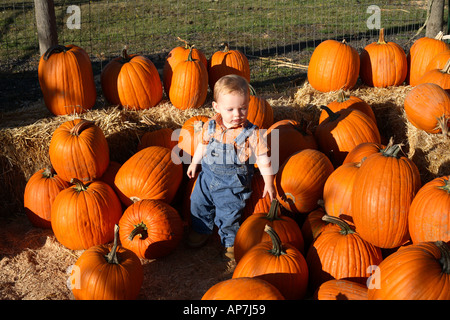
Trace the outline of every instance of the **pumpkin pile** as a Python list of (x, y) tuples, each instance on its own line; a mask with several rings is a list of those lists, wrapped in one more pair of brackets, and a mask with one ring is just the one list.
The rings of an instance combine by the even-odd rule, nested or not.
[[(338, 92), (338, 98), (329, 104), (317, 106), (319, 116), (314, 124), (302, 119), (275, 119), (270, 104), (253, 94), (250, 102), (249, 119), (263, 129), (275, 170), (276, 199), (261, 198), (264, 183), (258, 169), (252, 179), (253, 192), (242, 215), (241, 225), (235, 240), (235, 268), (231, 279), (216, 282), (203, 296), (204, 300), (221, 299), (333, 299), (363, 300), (374, 299), (450, 299), (450, 175), (442, 175), (424, 184), (418, 166), (403, 153), (402, 144), (379, 131), (379, 118), (372, 106), (358, 96), (346, 93), (354, 87), (358, 78), (369, 87), (399, 86), (406, 81), (412, 88), (404, 102), (405, 119), (428, 134), (447, 136), (450, 116), (450, 94), (438, 82), (421, 82), (429, 60), (431, 70), (445, 67), (449, 47), (440, 39), (418, 39), (407, 55), (396, 43), (386, 42), (382, 29), (378, 42), (368, 45), (360, 54), (347, 43), (330, 40), (322, 42), (313, 53), (308, 70), (308, 82), (318, 92)], [(78, 118), (64, 123), (53, 133), (49, 151), (52, 167), (40, 170), (28, 181), (25, 191), (26, 212), (33, 225), (53, 229), (56, 239), (70, 250), (85, 250), (71, 276), (76, 299), (136, 299), (143, 280), (140, 259), (156, 259), (171, 254), (178, 247), (189, 224), (189, 197), (196, 179), (186, 180), (184, 160), (192, 157), (199, 138), (199, 130), (208, 119), (207, 115), (197, 115), (186, 120), (178, 132), (168, 128), (158, 128), (142, 136), (137, 151), (122, 164), (110, 162), (109, 148), (101, 129), (95, 123)], [(170, 52), (164, 67), (162, 81), (154, 75), (150, 59), (125, 53), (109, 63), (102, 75), (102, 90), (110, 103), (137, 110), (154, 107), (158, 103), (164, 91), (174, 106), (181, 110), (199, 108), (205, 101), (206, 93), (222, 75), (235, 72), (250, 80), (248, 62), (242, 53), (227, 47), (207, 60), (199, 49), (186, 42)], [(72, 53), (73, 47), (53, 49), (46, 59), (47, 63), (60, 54)], [(75, 286), (88, 282), (99, 283), (95, 292)], [(105, 275), (125, 280), (112, 289)], [(81, 100), (70, 104), (86, 109), (90, 106)], [(133, 279), (123, 278), (126, 270), (134, 275)], [(77, 269), (82, 281), (76, 284)], [(47, 97), (46, 104), (57, 104)]]

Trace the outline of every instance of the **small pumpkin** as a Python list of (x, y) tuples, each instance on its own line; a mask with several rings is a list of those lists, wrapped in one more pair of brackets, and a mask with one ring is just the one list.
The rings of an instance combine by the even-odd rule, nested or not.
[(279, 203), (275, 198), (271, 204), (270, 210), (266, 213), (256, 213), (250, 216), (243, 222), (238, 230), (234, 243), (234, 252), (236, 263), (240, 260), (248, 250), (250, 250), (254, 245), (264, 241), (269, 241), (270, 239), (269, 235), (264, 230), (266, 225), (268, 225), (274, 229), (283, 243), (288, 243), (292, 245), (302, 253), (304, 252), (304, 240), (300, 228), (295, 220), (287, 216), (280, 214)]
[(308, 213), (305, 218), (301, 226), (301, 231), (303, 236), (304, 242), (305, 252), (307, 252), (310, 246), (321, 233), (325, 227), (328, 223), (322, 220), (322, 217), (326, 214), (323, 207), (318, 207), (318, 208)]
[(257, 213), (262, 213), (269, 212), (271, 205), (271, 201), (269, 196), (262, 197), (264, 190), (265, 184), (264, 179), (259, 170), (255, 170), (255, 173), (253, 174), (251, 186), (252, 192), (249, 199), (246, 200), (246, 205), (242, 212), (241, 221), (244, 221), (250, 216)]
[(257, 126), (260, 129), (267, 129), (273, 124), (274, 120), (273, 110), (271, 106), (268, 101), (264, 98), (257, 95), (256, 90), (250, 85), (250, 97), (247, 118), (250, 122)]
[(360, 58), (357, 50), (350, 45), (344, 40), (341, 42), (334, 40), (325, 40), (318, 45), (314, 50), (309, 63), (307, 74), (308, 81), (313, 88), (321, 92), (327, 92), (341, 90), (347, 90), (351, 89), (355, 86), (359, 76), (360, 64)]
[(277, 288), (268, 282), (259, 278), (245, 277), (237, 278), (220, 281), (208, 289), (202, 297), (201, 300), (285, 300)]
[(97, 95), (91, 61), (85, 50), (75, 45), (71, 44), (66, 46), (58, 45), (50, 47), (40, 58), (38, 70), (38, 79), (42, 91), (45, 104), (49, 111), (55, 115), (81, 114), (94, 107)]
[(437, 68), (426, 71), (423, 75), (418, 81), (417, 83), (419, 84), (424, 83), (433, 83), (438, 85), (445, 90), (450, 93), (450, 57), (449, 59), (445, 65), (441, 68)]
[(109, 146), (102, 129), (92, 121), (81, 119), (77, 119), (64, 122), (56, 129), (52, 135), (49, 148), (49, 155), (52, 166), (57, 173), (59, 177), (68, 182), (74, 177), (85, 182), (97, 179), (101, 177), (108, 167), (110, 159)]
[(289, 300), (296, 299), (303, 299), (306, 293), (308, 280), (308, 268), (305, 259), (299, 250), (288, 244), (282, 243), (278, 235), (271, 227), (267, 225), (264, 230), (269, 234), (271, 241), (262, 242), (256, 245), (249, 250), (236, 265), (232, 278), (251, 277), (265, 280), (275, 286), (285, 298)]
[(149, 131), (143, 134), (139, 142), (137, 148), (137, 152), (147, 147), (152, 146), (159, 146), (167, 148), (171, 150), (177, 145), (177, 141), (174, 138), (174, 130), (170, 128), (162, 128), (151, 131)]
[(368, 300), (368, 290), (367, 285), (356, 282), (344, 279), (333, 279), (325, 282), (321, 284), (314, 294), (314, 299), (317, 300)]
[(51, 206), (58, 193), (71, 185), (68, 182), (60, 178), (53, 169), (52, 167), (41, 169), (34, 173), (27, 182), (24, 191), (24, 206), (27, 217), (34, 226), (42, 228), (51, 228)]
[(189, 157), (193, 156), (198, 143), (200, 143), (202, 138), (201, 135), (204, 124), (209, 120), (209, 117), (202, 115), (196, 115), (187, 119), (183, 124), (179, 132), (178, 139), (178, 148)]
[(139, 258), (148, 259), (154, 259), (163, 257), (173, 252), (180, 242), (183, 235), (183, 224), (180, 216), (176, 210), (168, 204), (159, 200), (144, 199), (136, 202), (129, 206), (124, 212), (119, 222), (120, 232), (119, 232), (121, 244), (126, 248), (132, 250)]
[(120, 246), (118, 241), (119, 235), (119, 227), (115, 224), (114, 233), (114, 243), (112, 248), (108, 245), (99, 245), (91, 247), (82, 253), (77, 260), (69, 278), (72, 292), (76, 300), (133, 300), (137, 298), (142, 286), (144, 276), (141, 262), (134, 252)]

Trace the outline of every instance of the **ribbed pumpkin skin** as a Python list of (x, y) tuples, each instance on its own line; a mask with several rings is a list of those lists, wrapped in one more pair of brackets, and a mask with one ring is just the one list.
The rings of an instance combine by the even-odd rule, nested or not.
[(409, 239), (408, 226), (408, 216), (410, 205), (421, 184), (419, 171), (416, 165), (407, 157), (396, 155), (385, 155), (387, 149), (369, 156), (362, 164), (356, 175), (351, 197), (352, 216), (357, 232), (367, 241), (381, 248), (394, 248), (403, 244)]
[(272, 125), (274, 121), (273, 110), (271, 106), (265, 98), (259, 97), (255, 95), (250, 95), (250, 98), (247, 118), (250, 122), (256, 125), (260, 129), (268, 129)]
[(435, 69), (440, 69), (444, 68), (444, 67), (450, 58), (450, 49), (442, 52), (441, 52), (434, 56), (428, 64), (426, 68), (426, 72)]
[[(181, 218), (177, 211), (173, 207), (166, 203), (159, 200), (144, 199), (136, 202), (129, 206), (124, 212), (119, 222), (119, 231), (121, 244), (126, 248), (132, 250), (139, 257), (145, 259), (156, 259), (168, 255), (177, 247), (181, 240), (183, 235), (183, 226)], [(132, 239), (128, 238), (138, 224), (143, 224), (147, 230), (142, 234), (138, 234)]]
[(294, 154), (285, 162), (276, 175), (275, 181), (275, 185), (277, 192), (277, 198), (281, 205), (288, 210), (295, 213), (307, 213), (313, 210), (318, 206), (317, 201), (322, 198), (325, 181), (334, 170), (332, 163), (322, 152), (312, 149), (305, 149)]
[(445, 257), (447, 270), (443, 271), (443, 266), (440, 261), (442, 254), (434, 242), (421, 242), (423, 243), (413, 244), (400, 249), (394, 253), (388, 256), (380, 263), (378, 273), (379, 277), (373, 287), (369, 287), (368, 292), (368, 296), (369, 300), (450, 300), (450, 274), (448, 269), (449, 257)]
[(201, 141), (201, 135), (202, 129), (204, 125), (209, 119), (209, 117), (201, 115), (196, 115), (186, 120), (183, 124), (180, 131), (178, 139), (178, 148), (189, 155), (193, 156), (197, 146)]
[(109, 164), (109, 148), (108, 143), (102, 129), (92, 122), (80, 119), (65, 121), (54, 132), (51, 139), (49, 149), (49, 155), (51, 163), (58, 176), (64, 180), (69, 182), (72, 178), (76, 178), (82, 181), (90, 181), (100, 178), (106, 170)]
[(177, 141), (173, 140), (174, 136), (174, 131), (170, 128), (163, 128), (147, 132), (142, 136), (138, 145), (137, 150), (138, 151), (150, 146), (159, 146), (168, 148), (171, 150), (177, 145)]
[(368, 300), (368, 289), (366, 285), (351, 281), (342, 279), (338, 280), (334, 279), (325, 282), (317, 289), (314, 295), (314, 299), (317, 300)]
[(301, 231), (303, 236), (304, 242), (305, 252), (307, 252), (310, 246), (314, 241), (320, 234), (328, 223), (322, 220), (322, 218), (325, 214), (324, 208), (320, 207), (308, 213), (301, 227)]
[(208, 71), (202, 61), (193, 59), (191, 53), (187, 60), (179, 62), (173, 69), (169, 94), (169, 98), (172, 104), (177, 108), (181, 110), (192, 109), (200, 107), (205, 102), (208, 90)]
[(315, 49), (310, 60), (307, 74), (310, 85), (318, 91), (325, 92), (350, 89), (354, 87), (359, 76), (360, 64), (360, 58), (357, 50), (344, 42), (339, 42), (335, 40), (326, 40), (319, 44)]
[[(65, 48), (64, 51), (53, 50), (55, 47), (50, 48), (47, 53), (41, 56), (38, 69), (38, 76), (40, 85), (43, 95), (45, 104), (49, 111), (55, 115), (79, 114), (91, 109), (94, 105), (97, 97), (92, 68), (91, 62), (87, 53), (80, 47), (73, 45), (57, 46), (59, 48)], [(46, 54), (52, 52), (47, 60), (45, 60)]]
[(408, 219), (410, 236), (413, 243), (442, 240), (447, 242), (450, 241), (450, 187), (449, 180), (450, 176), (447, 175), (433, 179), (421, 187), (411, 203)]
[(42, 228), (51, 228), (51, 206), (54, 200), (59, 193), (61, 191), (70, 186), (70, 184), (59, 177), (49, 169), (40, 169), (32, 175), (25, 186), (24, 197), (24, 206), (27, 217), (34, 226)]
[(238, 50), (232, 50), (228, 48), (228, 44), (223, 51), (218, 51), (214, 52), (208, 62), (208, 70), (209, 86), (213, 92), (215, 83), (222, 77), (229, 74), (235, 74), (239, 75), (243, 77), (250, 83), (250, 68), (249, 63), (247, 57), (243, 53)]
[(358, 145), (366, 142), (381, 143), (381, 139), (379, 131), (376, 124), (364, 113), (355, 109), (345, 109), (335, 112), (336, 118), (331, 116), (317, 126), (314, 135), (321, 151), (330, 158), (335, 167), (341, 165), (350, 151)]
[(393, 42), (386, 42), (384, 39), (384, 29), (380, 29), (380, 33), (379, 40), (366, 46), (360, 55), (360, 61), (361, 65), (360, 72), (360, 76), (363, 82), (369, 86), (374, 87), (385, 88), (391, 86), (397, 86), (402, 84), (406, 79), (408, 67), (406, 54), (401, 46)]
[[(172, 80), (173, 71), (177, 64), (180, 62), (187, 60), (189, 53), (191, 47), (187, 44), (184, 46), (179, 46), (172, 49), (169, 53), (166, 59), (163, 69), (163, 86), (167, 96), (169, 95), (170, 88)], [(196, 48), (192, 48), (192, 58), (196, 60), (200, 60), (204, 65), (207, 71), (208, 62), (206, 57), (202, 51)]]
[(304, 149), (318, 149), (318, 146), (313, 134), (307, 127), (307, 123), (303, 121), (298, 122), (298, 121), (288, 119), (284, 119), (278, 121), (269, 127), (269, 129), (264, 133), (264, 137), (266, 140), (269, 147), (269, 154), (272, 158), (272, 164), (274, 165), (277, 159), (279, 166), (283, 165), (286, 160), (293, 154)]
[(144, 56), (133, 54), (129, 55), (125, 52), (123, 56), (115, 58), (108, 63), (102, 71), (101, 80), (103, 93), (106, 99), (111, 103), (121, 105), (128, 109), (137, 110), (144, 109), (148, 109), (155, 106), (161, 101), (163, 94), (163, 90), (161, 80), (158, 72), (155, 66), (151, 60)]
[(277, 288), (266, 281), (257, 278), (244, 277), (232, 279), (224, 280), (216, 284), (209, 288), (202, 297), (201, 300), (285, 300)]
[(79, 191), (77, 184), (61, 191), (55, 199), (52, 206), (51, 215), (51, 222), (53, 231), (57, 240), (66, 247), (73, 250), (84, 250), (96, 245), (105, 244), (113, 240), (114, 236), (114, 225), (118, 223), (122, 213), (122, 208), (119, 199), (110, 186), (104, 182), (100, 181), (95, 181), (86, 185), (86, 190)]
[(265, 185), (263, 177), (258, 169), (254, 174), (252, 178), (252, 186), (251, 184), (252, 193), (249, 199), (246, 200), (246, 205), (242, 212), (241, 217), (241, 221), (245, 221), (245, 219), (252, 215), (256, 213), (266, 213), (270, 210), (271, 202), (270, 198), (267, 194), (263, 199), (262, 197), (264, 190), (264, 185)]
[(76, 300), (132, 300), (137, 299), (142, 285), (144, 276), (141, 262), (137, 256), (130, 250), (120, 247), (117, 249), (117, 253), (119, 264), (109, 263), (105, 260), (105, 255), (108, 255), (111, 249), (109, 245), (98, 245), (90, 248), (82, 253), (76, 263), (71, 275), (73, 282), (72, 292)]
[(378, 153), (381, 149), (385, 148), (385, 146), (379, 143), (367, 142), (366, 143), (362, 143), (358, 145), (349, 152), (343, 162), (343, 164), (351, 162), (358, 162), (362, 161), (364, 157), (367, 157), (374, 153)]
[(438, 118), (445, 116), (447, 121), (444, 121), (443, 125), (449, 126), (448, 120), (450, 117), (450, 96), (446, 91), (436, 84), (430, 83), (422, 83), (413, 88), (406, 96), (404, 102), (404, 108), (407, 119), (417, 128), (425, 131), (429, 133), (438, 133), (442, 132), (442, 127), (439, 123)]
[(416, 40), (411, 47), (407, 55), (408, 71), (406, 81), (408, 85), (415, 86), (418, 84), (418, 80), (422, 77), (426, 70), (428, 65), (435, 56), (440, 53), (448, 50), (449, 48), (448, 44), (443, 41), (439, 39), (426, 37), (423, 37)]
[(418, 80), (418, 84), (425, 83), (433, 83), (438, 85), (449, 93), (450, 93), (450, 59), (448, 62), (444, 67), (440, 68), (433, 69), (426, 71), (425, 72), (422, 77)]
[(134, 199), (138, 200), (149, 199), (161, 200), (167, 203), (172, 201), (181, 183), (183, 172), (181, 163), (175, 163), (172, 158), (173, 153), (169, 149), (158, 146), (150, 146), (136, 153), (125, 162), (118, 171), (115, 178), (115, 184), (119, 192), (120, 199), (124, 205), (128, 206), (132, 204)]
[(357, 232), (353, 233), (343, 234), (340, 226), (333, 224), (329, 224), (317, 238), (309, 249), (306, 258), (308, 266), (311, 289), (316, 290), (323, 282), (333, 279), (346, 279), (361, 283), (365, 283), (367, 279), (371, 274), (367, 271), (370, 265), (377, 265), (383, 260), (381, 250), (363, 239)]
[[(342, 91), (339, 95), (338, 99), (328, 104), (327, 106), (331, 111), (336, 112), (340, 110), (347, 109), (356, 109), (361, 111), (366, 114), (377, 124), (377, 121), (373, 110), (369, 104), (360, 98), (355, 96), (345, 96)], [(322, 110), (319, 117), (319, 124), (324, 121), (328, 117), (328, 113), (324, 110)]]

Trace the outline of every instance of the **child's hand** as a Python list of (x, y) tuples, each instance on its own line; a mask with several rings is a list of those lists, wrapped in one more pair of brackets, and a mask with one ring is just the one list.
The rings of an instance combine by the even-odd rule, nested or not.
[(273, 184), (271, 183), (269, 184), (265, 184), (262, 197), (263, 198), (268, 194), (270, 198), (271, 202), (275, 197), (276, 199), (276, 192)]
[(198, 166), (197, 164), (191, 163), (188, 168), (187, 171), (187, 175), (190, 179), (191, 178), (195, 177)]

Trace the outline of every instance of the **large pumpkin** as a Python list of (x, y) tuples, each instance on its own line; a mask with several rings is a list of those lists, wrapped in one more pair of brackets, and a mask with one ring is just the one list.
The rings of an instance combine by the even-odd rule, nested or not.
[(141, 262), (134, 252), (120, 246), (118, 242), (119, 234), (119, 229), (116, 224), (114, 231), (114, 243), (112, 247), (108, 245), (100, 245), (94, 246), (83, 252), (76, 262), (72, 269), (69, 279), (70, 287), (76, 300), (132, 300), (137, 299), (139, 293), (142, 285), (144, 276)]
[(408, 216), (410, 205), (421, 184), (419, 170), (412, 160), (400, 154), (400, 145), (396, 144), (391, 140), (387, 147), (376, 153), (372, 154), (363, 161), (356, 175), (351, 195), (351, 203), (352, 217), (357, 231), (363, 239), (381, 248), (394, 248), (404, 244), (409, 239), (408, 224)]
[(207, 69), (202, 61), (192, 57), (192, 49), (191, 47), (187, 59), (176, 64), (172, 72), (170, 88), (168, 96), (172, 104), (177, 108), (181, 110), (191, 109), (200, 107), (205, 102), (208, 90), (208, 73)]
[(367, 157), (372, 154), (378, 152), (382, 149), (386, 147), (380, 143), (369, 142), (365, 142), (358, 145), (351, 150), (347, 155), (343, 162), (343, 164), (351, 162), (360, 162), (366, 157)]
[(232, 278), (253, 277), (265, 280), (275, 286), (286, 299), (302, 299), (306, 294), (308, 279), (308, 268), (304, 257), (299, 250), (295, 248), (291, 245), (282, 243), (276, 232), (269, 226), (264, 229), (271, 236), (271, 241), (262, 242), (254, 246), (244, 255), (235, 268)]
[(435, 38), (425, 37), (420, 38), (415, 41), (411, 47), (407, 55), (408, 71), (406, 81), (408, 85), (415, 86), (418, 84), (418, 80), (422, 77), (426, 70), (428, 65), (436, 55), (449, 49), (448, 44), (442, 40), (443, 34), (441, 31)]
[(275, 185), (277, 192), (277, 198), (281, 205), (288, 210), (295, 213), (307, 213), (318, 207), (318, 200), (322, 198), (324, 185), (328, 177), (334, 170), (332, 163), (322, 152), (312, 149), (304, 149), (294, 154), (285, 162), (277, 173), (275, 179)]
[(24, 197), (24, 206), (27, 217), (34, 226), (42, 228), (51, 228), (51, 207), (54, 200), (59, 193), (61, 191), (70, 186), (70, 184), (59, 177), (53, 169), (52, 167), (39, 170), (32, 175), (25, 186)]
[(187, 60), (189, 53), (191, 52), (192, 59), (198, 60), (202, 62), (207, 70), (208, 61), (204, 53), (199, 49), (194, 47), (194, 45), (187, 42), (188, 41), (183, 40), (178, 37), (178, 40), (184, 42), (184, 46), (178, 46), (172, 49), (169, 53), (165, 61), (162, 74), (163, 78), (163, 82), (164, 90), (168, 97), (170, 89), (173, 71), (176, 65), (180, 62)]
[(288, 243), (292, 245), (302, 253), (304, 253), (304, 243), (302, 234), (300, 228), (295, 220), (279, 212), (279, 204), (277, 200), (273, 200), (270, 209), (267, 213), (255, 213), (247, 218), (242, 224), (236, 234), (234, 246), (235, 259), (237, 263), (244, 255), (249, 250), (258, 243), (271, 240), (269, 236), (264, 230), (266, 225), (268, 225), (273, 228), (280, 238), (283, 243)]
[(51, 163), (60, 178), (69, 182), (73, 177), (83, 181), (88, 181), (100, 178), (108, 167), (110, 159), (109, 156), (109, 147), (105, 136), (101, 128), (91, 121), (80, 119), (65, 121), (54, 132), (51, 139), (49, 149), (49, 155)]
[(55, 115), (79, 114), (91, 109), (94, 105), (97, 97), (91, 62), (87, 53), (81, 48), (72, 44), (65, 46), (59, 45), (51, 47), (42, 55), (39, 62), (38, 73), (39, 82), (46, 107)]
[(233, 50), (228, 48), (230, 47), (226, 43), (224, 49), (214, 52), (208, 62), (208, 70), (209, 86), (213, 92), (215, 83), (222, 77), (229, 74), (235, 74), (239, 75), (243, 77), (250, 83), (250, 68), (249, 63), (247, 57), (243, 53), (238, 50)]
[(369, 86), (384, 88), (391, 86), (397, 86), (402, 84), (406, 79), (408, 67), (406, 54), (401, 46), (393, 42), (386, 42), (384, 36), (384, 28), (381, 27), (378, 41), (370, 44), (366, 46), (360, 55), (360, 61), (361, 65), (360, 70), (360, 76), (362, 81)]
[(169, 203), (173, 200), (182, 180), (183, 174), (182, 166), (177, 157), (170, 149), (158, 146), (151, 146), (137, 152), (124, 163), (118, 171), (115, 177), (115, 184), (121, 200), (124, 205), (128, 206), (137, 200), (148, 199), (152, 199), (161, 200)]
[(343, 220), (339, 218), (328, 215), (324, 215), (322, 219), (330, 223), (316, 239), (308, 251), (306, 258), (309, 271), (311, 288), (315, 290), (323, 283), (332, 279), (346, 279), (361, 283), (366, 283), (367, 279), (370, 275), (367, 270), (371, 265), (377, 265), (383, 260), (380, 248), (377, 247), (366, 241)]
[(183, 224), (180, 216), (174, 208), (165, 202), (158, 200), (143, 199), (132, 204), (125, 210), (119, 222), (120, 232), (119, 230), (121, 244), (126, 248), (130, 249), (139, 257), (145, 259), (156, 259), (170, 254), (179, 244), (183, 235)]
[(347, 44), (345, 40), (341, 42), (334, 40), (326, 40), (321, 43), (315, 48), (310, 60), (307, 73), (308, 81), (313, 88), (319, 91), (324, 92), (353, 89), (359, 76), (360, 64), (360, 58), (358, 53), (355, 48)]
[(407, 246), (398, 250), (394, 253), (388, 256), (379, 264), (379, 268), (375, 275), (373, 283), (368, 290), (368, 296), (369, 300), (450, 300), (450, 248), (445, 242), (441, 241), (435, 242), (424, 242)]
[(447, 242), (450, 241), (450, 175), (438, 177), (430, 181), (420, 188), (413, 200), (410, 207), (408, 219), (410, 236), (413, 243), (442, 240)]
[(322, 106), (328, 113), (328, 118), (319, 124), (316, 128), (314, 135), (320, 150), (328, 156), (336, 168), (340, 166), (349, 152), (358, 145), (365, 142), (381, 143), (381, 139), (378, 127), (368, 115), (356, 109), (345, 109), (335, 112), (331, 111), (327, 106)]
[(208, 289), (202, 297), (201, 300), (285, 300), (277, 288), (265, 280), (249, 277), (240, 277), (242, 278), (237, 278), (220, 281)]
[(152, 146), (159, 146), (168, 148), (172, 150), (177, 144), (177, 142), (174, 138), (174, 130), (170, 128), (162, 128), (151, 131), (149, 131), (143, 134), (139, 142), (137, 148), (137, 152), (147, 147)]
[(123, 106), (126, 108), (135, 110), (144, 109), (148, 109), (155, 106), (161, 101), (163, 94), (163, 90), (161, 80), (158, 72), (152, 61), (146, 57), (142, 55), (133, 54), (129, 55), (126, 48), (122, 52), (122, 56), (113, 59), (103, 69), (101, 75), (101, 83), (103, 94), (110, 103)]
[(448, 132), (450, 113), (450, 95), (442, 88), (438, 85), (433, 83), (422, 83), (413, 88), (406, 96), (404, 102), (404, 108), (406, 116), (409, 122), (418, 129), (423, 130), (429, 133), (444, 133), (444, 135)]
[(102, 181), (97, 181), (84, 183), (79, 180), (75, 179), (71, 181), (75, 184), (63, 190), (59, 193), (52, 204), (51, 217), (51, 223), (54, 234), (57, 240), (66, 247), (73, 250), (84, 250), (96, 245), (105, 244), (114, 239), (114, 225), (118, 223), (122, 213), (121, 203), (112, 188), (106, 183)]

